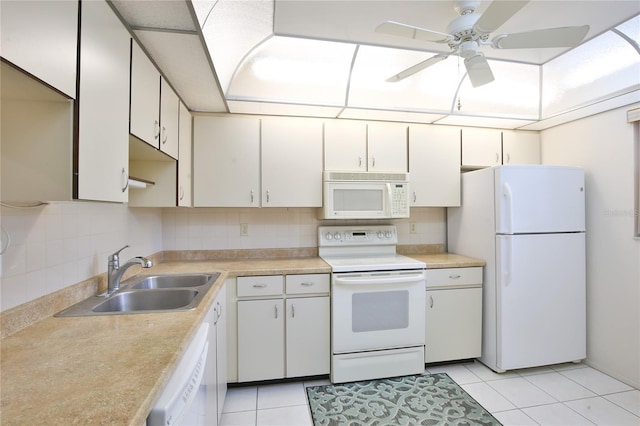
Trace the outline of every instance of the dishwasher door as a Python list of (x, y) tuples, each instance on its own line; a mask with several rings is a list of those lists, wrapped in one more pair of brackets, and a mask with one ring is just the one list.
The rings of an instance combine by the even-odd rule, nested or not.
[(185, 425), (193, 426), (204, 425), (204, 399), (201, 394), (206, 392), (205, 386), (201, 386), (205, 371), (209, 343), (208, 341), (209, 323), (205, 322), (199, 328), (169, 381), (147, 417), (147, 426), (162, 426)]

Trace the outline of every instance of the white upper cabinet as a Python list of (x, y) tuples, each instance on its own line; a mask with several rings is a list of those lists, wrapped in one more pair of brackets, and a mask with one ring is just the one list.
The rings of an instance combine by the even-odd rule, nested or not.
[(233, 117), (195, 116), (193, 130), (193, 188), (194, 206), (223, 207), (260, 207), (260, 120), (256, 118)]
[(407, 125), (400, 123), (371, 123), (367, 125), (368, 166), (368, 170), (376, 172), (408, 172), (407, 138)]
[(513, 131), (505, 130), (502, 132), (503, 154), (503, 164), (541, 164), (541, 156), (540, 133), (531, 131)]
[(82, 4), (80, 44), (80, 65), (78, 106), (77, 175), (77, 199), (126, 202), (128, 198), (129, 103), (130, 65), (130, 34), (105, 1), (89, 1)]
[(473, 168), (488, 167), (502, 164), (502, 154), (501, 131), (497, 129), (479, 128), (463, 128), (461, 133), (462, 149), (462, 162), (461, 164), (463, 168)]
[(308, 118), (283, 118), (266, 118), (262, 120), (262, 207), (322, 207), (322, 120)]
[(337, 120), (327, 120), (324, 124), (324, 170), (352, 171), (367, 171), (367, 127), (365, 122), (359, 121)]
[(179, 108), (179, 133), (178, 137), (179, 143), (178, 178), (178, 206), (187, 207), (192, 206), (192, 116), (184, 104), (180, 103)]
[(460, 129), (451, 126), (419, 125), (412, 124), (409, 128), (409, 149), (410, 199), (412, 207), (447, 207), (460, 205)]
[(131, 134), (154, 147), (159, 149), (160, 127), (159, 115), (160, 111), (160, 73), (138, 44), (135, 42), (132, 43), (131, 64), (131, 117), (130, 130)]
[(161, 127), (160, 134), (160, 149), (167, 154), (178, 160), (179, 148), (179, 108), (180, 102), (177, 95), (165, 79), (161, 79), (161, 96), (160, 123)]
[(407, 172), (407, 126), (399, 123), (369, 123), (337, 119), (325, 121), (324, 136), (324, 170), (353, 171), (402, 172)]
[(71, 98), (76, 98), (76, 82), (78, 27), (78, 1), (64, 0), (54, 0), (52, 1), (4, 1), (0, 2), (1, 14), (1, 56)]

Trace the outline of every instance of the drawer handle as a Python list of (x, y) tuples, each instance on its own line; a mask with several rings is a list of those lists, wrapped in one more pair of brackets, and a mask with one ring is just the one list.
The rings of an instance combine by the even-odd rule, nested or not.
[(449, 278), (452, 279), (457, 279), (461, 277), (461, 275), (450, 275)]
[(301, 285), (307, 287), (313, 286), (316, 283), (312, 282), (301, 282)]
[(265, 283), (261, 284), (255, 284), (254, 283), (253, 288), (266, 288), (267, 286), (267, 284), (263, 284)]
[(278, 319), (278, 306), (276, 305), (274, 305), (275, 317), (275, 319)]
[(433, 296), (430, 296), (430, 308), (433, 308), (434, 305)]
[(291, 317), (294, 318), (295, 318), (295, 308), (293, 304), (291, 307)]

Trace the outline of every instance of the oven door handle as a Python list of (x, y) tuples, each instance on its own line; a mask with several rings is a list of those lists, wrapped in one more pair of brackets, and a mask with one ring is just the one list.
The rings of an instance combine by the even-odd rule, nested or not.
[(393, 276), (375, 277), (334, 277), (334, 283), (338, 285), (381, 285), (388, 284), (409, 283), (425, 281), (424, 274), (416, 274), (412, 275)]

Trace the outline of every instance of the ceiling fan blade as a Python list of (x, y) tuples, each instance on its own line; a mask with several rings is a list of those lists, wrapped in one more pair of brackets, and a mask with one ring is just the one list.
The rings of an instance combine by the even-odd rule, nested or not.
[(388, 21), (379, 25), (375, 30), (376, 32), (391, 35), (414, 39), (417, 40), (434, 42), (445, 43), (453, 39), (449, 34), (438, 32), (392, 21)]
[(482, 14), (475, 24), (474, 29), (479, 32), (484, 33), (491, 33), (501, 26), (530, 1), (528, 0), (494, 0)]
[(494, 76), (485, 57), (482, 53), (478, 52), (477, 54), (464, 60), (464, 64), (471, 83), (474, 88), (481, 86), (494, 81)]
[(386, 80), (388, 82), (396, 82), (404, 79), (420, 71), (441, 61), (448, 58), (449, 54), (438, 54), (427, 59), (417, 64), (410, 67), (391, 77)]
[(499, 49), (536, 48), (569, 47), (573, 47), (578, 45), (584, 38), (590, 29), (589, 25), (582, 25), (584, 26), (565, 27), (537, 30), (526, 32), (502, 35), (495, 37), (492, 41), (492, 47)]

